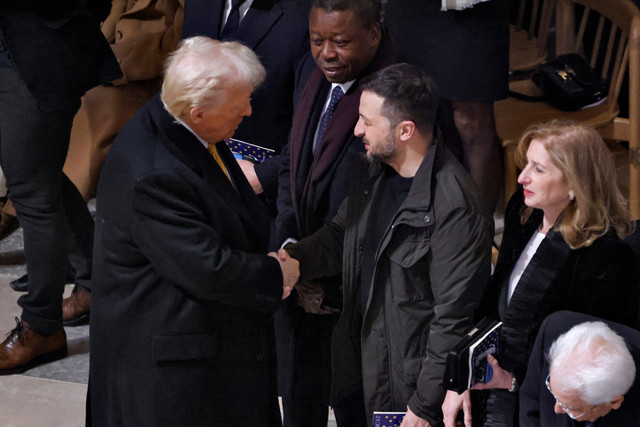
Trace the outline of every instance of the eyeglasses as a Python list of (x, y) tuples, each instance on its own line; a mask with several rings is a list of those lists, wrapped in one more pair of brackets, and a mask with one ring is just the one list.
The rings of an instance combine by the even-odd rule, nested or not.
[(558, 399), (553, 392), (550, 385), (550, 374), (546, 377), (545, 381), (545, 385), (556, 401), (556, 402), (560, 407), (570, 418), (574, 420), (583, 416), (588, 412), (586, 411), (581, 413), (577, 415), (574, 414), (574, 411), (558, 400)]

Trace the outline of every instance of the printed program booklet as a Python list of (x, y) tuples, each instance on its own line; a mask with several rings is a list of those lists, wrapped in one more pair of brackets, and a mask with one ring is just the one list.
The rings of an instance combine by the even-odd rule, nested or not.
[(228, 144), (227, 145), (234, 155), (234, 157), (251, 161), (254, 163), (262, 163), (265, 159), (274, 155), (275, 151), (271, 149), (236, 139), (231, 138), (224, 141)]
[(375, 411), (373, 415), (373, 427), (398, 427), (400, 426), (405, 415), (405, 412), (381, 412)]

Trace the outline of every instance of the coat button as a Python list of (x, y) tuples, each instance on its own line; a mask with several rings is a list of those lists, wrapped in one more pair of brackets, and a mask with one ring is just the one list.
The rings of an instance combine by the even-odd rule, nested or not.
[(424, 220), (427, 224), (428, 223), (432, 220), (431, 219), (429, 215), (425, 215)]

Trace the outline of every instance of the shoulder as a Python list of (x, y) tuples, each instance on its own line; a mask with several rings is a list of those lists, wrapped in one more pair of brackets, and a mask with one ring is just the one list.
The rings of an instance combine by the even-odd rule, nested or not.
[[(634, 257), (633, 252), (629, 244), (618, 237), (613, 230), (608, 230), (610, 231), (598, 238), (591, 245), (576, 250), (582, 260), (589, 265), (595, 261), (603, 267), (611, 262), (618, 265), (629, 263), (631, 266), (634, 262)], [(605, 259), (610, 261), (605, 263)]]
[(141, 176), (149, 170), (173, 170), (186, 167), (165, 145), (165, 141), (171, 136), (165, 135), (166, 129), (176, 124), (169, 115), (163, 110), (157, 99), (153, 98), (120, 130), (113, 144), (107, 157), (108, 163), (118, 163), (121, 169), (125, 165), (129, 168), (134, 176)]
[(464, 168), (444, 146), (438, 147), (441, 151), (434, 165), (433, 175), (435, 180), (433, 199), (434, 207), (437, 211), (463, 209), (481, 215), (488, 216), (484, 202), (481, 198), (479, 191), (468, 172)]

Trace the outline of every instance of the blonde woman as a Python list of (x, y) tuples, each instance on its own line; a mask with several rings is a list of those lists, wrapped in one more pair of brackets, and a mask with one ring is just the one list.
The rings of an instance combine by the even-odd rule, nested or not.
[[(612, 156), (597, 131), (584, 123), (553, 121), (529, 127), (524, 133), (516, 150), (516, 161), (522, 171), (517, 181), (523, 186), (510, 200), (505, 215), (505, 230), (496, 269), (481, 303), (479, 317), (486, 316), (503, 320), (501, 360), (489, 358), (494, 370), (492, 381), (474, 388), (490, 390), (486, 397), (486, 412), (476, 406), (474, 413), (486, 414), (486, 426), (517, 426), (517, 389), (524, 379), (527, 364), (538, 329), (546, 316), (558, 310), (571, 310), (634, 326), (639, 305), (639, 281), (632, 250), (622, 239), (632, 231), (633, 227), (625, 200), (616, 186), (616, 171)], [(447, 426), (451, 425), (464, 399), (468, 402), (469, 392), (460, 396), (450, 391), (443, 406)], [(474, 419), (474, 425), (481, 425), (480, 420)]]

